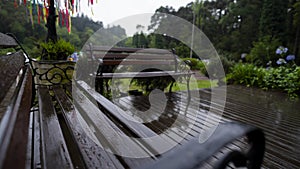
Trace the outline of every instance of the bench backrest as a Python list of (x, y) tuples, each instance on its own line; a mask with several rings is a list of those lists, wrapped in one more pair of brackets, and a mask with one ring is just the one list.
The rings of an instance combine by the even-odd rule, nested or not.
[(100, 61), (101, 63), (100, 67), (102, 68), (98, 70), (98, 75), (104, 73), (112, 73), (117, 66), (122, 66), (128, 68), (125, 70), (135, 71), (145, 68), (149, 68), (153, 67), (159, 69), (173, 71), (178, 72), (178, 59), (177, 61), (178, 56), (172, 51), (167, 50), (163, 49), (157, 49), (151, 48), (147, 49), (137, 48), (131, 48), (113, 47), (113, 48), (102, 46), (94, 46), (90, 45), (85, 48), (85, 51), (88, 56), (90, 61)]
[(0, 106), (0, 168), (25, 168), (28, 137), (29, 117), (32, 100), (32, 79), (30, 67), (25, 64), (25, 57), (23, 52), (14, 50), (18, 47), (18, 43), (10, 36), (0, 33), (0, 48), (5, 50), (12, 48), (8, 54), (3, 54), (0, 58)]

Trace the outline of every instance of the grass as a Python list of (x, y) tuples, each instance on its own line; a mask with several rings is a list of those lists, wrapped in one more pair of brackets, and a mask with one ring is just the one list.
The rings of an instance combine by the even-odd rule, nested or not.
[[(217, 86), (217, 80), (192, 80), (191, 78), (190, 85), (190, 90), (197, 90), (205, 88), (212, 88)], [(118, 79), (120, 80), (115, 80), (114, 83), (119, 90), (124, 93), (127, 93), (128, 90), (137, 90), (142, 91), (141, 87), (138, 86), (133, 84), (130, 84), (130, 79)], [(186, 91), (187, 89), (187, 85), (186, 81), (182, 81), (184, 82), (177, 82), (173, 84), (172, 91), (175, 92), (182, 91)], [(165, 92), (168, 92), (170, 86), (168, 86), (165, 90)]]
[[(214, 81), (208, 80), (198, 80), (196, 81), (191, 81), (190, 84), (190, 90), (196, 90), (205, 88), (209, 88), (216, 87), (217, 85), (217, 80), (212, 80)], [(187, 84), (185, 83), (178, 83), (174, 84), (174, 85), (172, 89), (174, 91), (183, 91), (187, 90)]]

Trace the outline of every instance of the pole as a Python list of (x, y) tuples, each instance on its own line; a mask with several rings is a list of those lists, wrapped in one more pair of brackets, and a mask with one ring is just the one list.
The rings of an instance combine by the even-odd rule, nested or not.
[(194, 31), (195, 27), (194, 23), (195, 25), (195, 14), (193, 10), (193, 19), (192, 32), (191, 44), (190, 57), (191, 58), (192, 58), (193, 52), (194, 37)]
[(54, 0), (50, 0), (49, 9), (49, 14), (47, 18), (47, 22), (46, 26), (48, 29), (48, 33), (46, 41), (47, 41), (47, 42), (51, 40), (51, 41), (56, 42), (57, 40), (56, 23), (56, 17), (57, 17), (55, 13)]

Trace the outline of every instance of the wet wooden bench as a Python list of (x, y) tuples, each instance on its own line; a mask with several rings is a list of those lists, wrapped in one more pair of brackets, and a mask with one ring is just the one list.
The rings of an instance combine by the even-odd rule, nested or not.
[[(246, 166), (250, 168), (260, 168), (264, 153), (264, 135), (262, 131), (254, 127), (238, 123), (232, 123), (220, 124), (212, 136), (205, 142), (200, 144), (197, 137), (182, 142), (178, 141), (172, 136), (156, 132), (143, 123), (137, 122), (122, 109), (99, 93), (83, 80), (75, 80), (71, 85), (69, 76), (73, 70), (74, 63), (68, 62), (37, 62), (25, 56), (13, 38), (0, 33), (1, 41), (1, 47), (13, 47), (18, 51), (12, 54), (1, 56), (0, 60), (1, 66), (0, 72), (1, 82), (1, 96), (0, 101), (1, 105), (0, 142), (0, 168), (123, 168), (193, 168), (201, 166), (227, 145), (240, 138), (247, 138), (248, 146), (245, 152), (233, 149), (222, 154), (217, 162), (210, 164), (211, 168), (224, 168), (231, 162), (238, 166)], [(175, 145), (169, 151), (161, 151), (164, 147), (171, 144)], [(31, 72), (35, 80), (33, 84)], [(11, 42), (8, 46), (6, 42)], [(36, 97), (32, 94), (36, 92)], [(34, 102), (32, 98), (36, 98)]]
[(14, 40), (6, 35), (0, 33), (0, 48), (4, 48), (6, 53), (1, 53), (0, 60), (0, 121), (1, 119), (0, 127), (0, 168), (25, 168), (25, 164), (27, 163), (26, 158), (28, 154), (27, 150), (29, 141), (28, 140), (29, 131), (28, 128), (30, 121), (29, 114), (31, 107), (33, 94), (31, 69), (28, 63), (25, 62), (25, 58), (22, 51), (15, 51), (12, 49), (6, 49), (18, 46)]
[[(91, 44), (84, 47), (84, 52), (88, 57), (90, 62), (96, 63), (100, 64), (97, 70), (96, 78), (97, 82), (97, 90), (103, 95), (105, 85), (107, 92), (109, 89), (108, 80), (111, 79), (155, 79), (164, 79), (168, 78), (171, 83), (169, 87), (169, 92), (172, 92), (172, 88), (174, 83), (180, 78), (185, 78), (187, 85), (188, 92), (189, 90), (189, 86), (190, 78), (193, 73), (189, 69), (184, 63), (180, 61), (179, 57), (176, 55), (174, 50), (170, 51), (169, 50), (161, 49), (149, 48), (151, 49), (135, 48), (113, 47), (112, 48), (104, 46), (94, 46)], [(150, 88), (145, 90), (151, 90)]]

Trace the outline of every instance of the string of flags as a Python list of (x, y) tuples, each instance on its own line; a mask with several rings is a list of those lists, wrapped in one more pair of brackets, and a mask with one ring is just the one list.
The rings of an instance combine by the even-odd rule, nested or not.
[[(34, 26), (34, 21), (37, 20), (38, 24), (45, 23), (47, 22), (47, 18), (49, 14), (49, 10), (50, 0), (20, 0), (17, 2), (18, 0), (14, 0), (14, 6), (17, 7), (17, 6), (22, 4), (27, 7), (28, 16), (33, 28)], [(81, 0), (54, 0), (54, 5), (56, 10), (57, 20), (56, 24), (62, 27), (66, 27), (69, 33), (71, 32), (71, 16), (75, 13), (81, 12), (80, 11), (80, 6)], [(87, 0), (88, 2), (88, 6), (93, 5), (95, 0)]]

